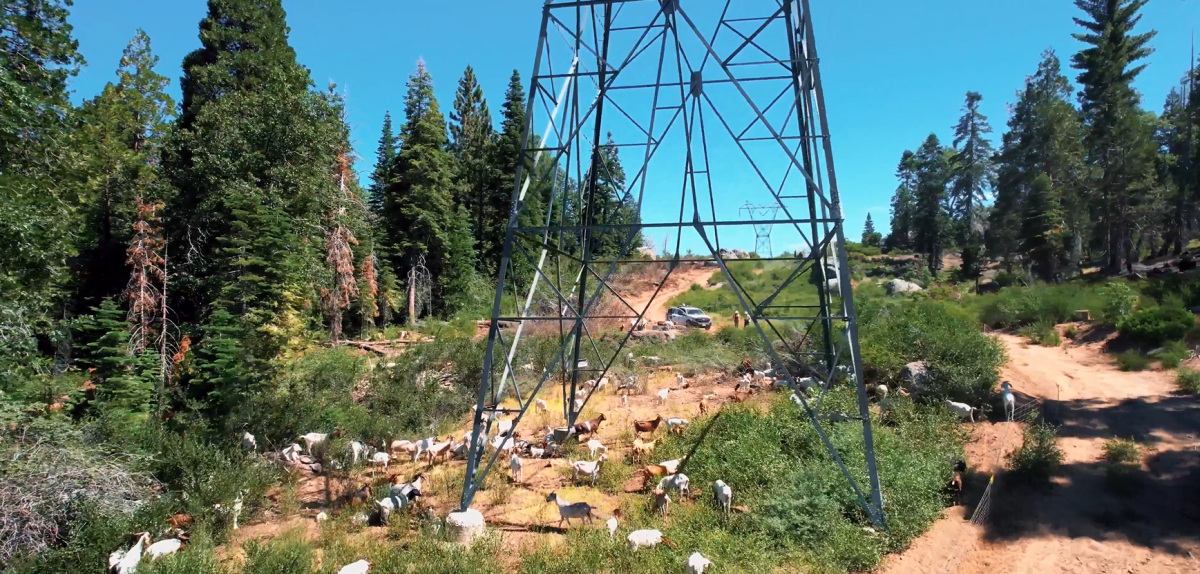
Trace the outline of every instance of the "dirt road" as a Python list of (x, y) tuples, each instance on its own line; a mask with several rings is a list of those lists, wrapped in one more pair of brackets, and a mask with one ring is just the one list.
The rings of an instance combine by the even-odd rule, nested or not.
[[(1030, 346), (1018, 337), (1000, 335), (1011, 357), (1001, 379), (1010, 381), (1021, 402), (1035, 398), (1045, 400), (1047, 417), (1061, 425), (1059, 441), (1065, 456), (1063, 472), (1048, 492), (1031, 490), (1006, 482), (1003, 472), (995, 478), (989, 519), (983, 527), (970, 525), (969, 514), (987, 484), (987, 475), (1003, 463), (1003, 456), (1021, 443), (1021, 430), (1015, 422), (982, 423), (974, 426), (967, 456), (978, 473), (969, 479), (966, 507), (953, 508), (906, 551), (890, 558), (881, 571), (889, 574), (986, 573), (1043, 574), (1058, 573), (1178, 573), (1200, 571), (1200, 442), (1200, 403), (1194, 397), (1172, 396), (1171, 373), (1161, 372), (1122, 373), (1102, 351), (1102, 340), (1063, 348)], [(1143, 445), (1142, 467), (1135, 474), (1136, 484), (1127, 492), (1118, 494), (1106, 478), (1101, 455), (1103, 442), (1115, 436), (1135, 439)]]
[(625, 298), (634, 309), (639, 311), (654, 299), (646, 313), (645, 318), (647, 322), (664, 321), (666, 317), (666, 312), (669, 307), (668, 302), (675, 297), (689, 290), (693, 284), (705, 285), (707, 280), (718, 269), (713, 267), (695, 266), (688, 265), (679, 267), (670, 273), (663, 288), (656, 295), (653, 288), (641, 291)]

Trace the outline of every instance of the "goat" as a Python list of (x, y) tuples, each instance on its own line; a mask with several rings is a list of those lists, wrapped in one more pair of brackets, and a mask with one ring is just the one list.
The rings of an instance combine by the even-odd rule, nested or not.
[(966, 463), (962, 460), (958, 460), (953, 468), (954, 472), (954, 475), (951, 482), (951, 487), (954, 494), (955, 505), (962, 505), (963, 478), (962, 475), (966, 470)]
[(558, 506), (560, 514), (560, 520), (557, 527), (561, 528), (564, 519), (570, 527), (570, 518), (576, 518), (591, 524), (593, 517), (593, 508), (587, 502), (571, 503), (558, 497), (556, 493), (553, 492), (548, 495), (546, 502), (554, 502)]
[(658, 391), (657, 394), (659, 401), (659, 405), (665, 405), (670, 393), (671, 388), (665, 388)]
[(632, 457), (635, 462), (640, 461), (643, 456), (652, 452), (656, 444), (657, 440), (651, 440), (647, 442), (643, 441), (639, 438), (635, 438), (633, 444), (633, 450)]
[(336, 428), (332, 433), (321, 433), (311, 432), (298, 437), (299, 441), (304, 443), (306, 453), (311, 455), (314, 447), (325, 442), (330, 438), (336, 438), (340, 437), (342, 432), (340, 428)]
[(586, 445), (589, 451), (589, 456), (595, 459), (597, 451), (603, 451), (606, 455), (609, 449), (599, 441), (600, 440), (592, 439), (587, 441)]
[(511, 452), (515, 447), (515, 442), (512, 437), (497, 437), (491, 442), (491, 446), (495, 449), (502, 452)]
[(241, 440), (241, 444), (243, 448), (252, 451), (256, 451), (257, 447), (256, 439), (254, 435), (248, 432), (243, 432)]
[(510, 459), (510, 465), (513, 481), (517, 483), (523, 482), (523, 465), (522, 461), (518, 455), (514, 453)]
[(606, 522), (606, 526), (608, 530), (610, 535), (610, 540), (614, 537), (619, 525), (617, 518), (614, 516), (609, 518)]
[(1011, 390), (1011, 384), (1006, 381), (1001, 384), (1003, 403), (1008, 423), (1014, 421), (1015, 411), (1015, 398)]
[(299, 462), (299, 458), (301, 450), (300, 444), (295, 443), (291, 443), (281, 451), (281, 455), (284, 461), (292, 463)]
[(391, 496), (399, 496), (407, 498), (411, 501), (416, 497), (412, 495), (414, 492), (419, 493), (422, 487), (423, 474), (418, 473), (412, 481), (405, 483), (399, 482), (402, 480), (398, 475), (394, 480), (390, 490)]
[(374, 476), (376, 467), (382, 466), (385, 473), (390, 459), (388, 453), (380, 451), (381, 452), (375, 452), (371, 457), (370, 461), (372, 468), (372, 476)]
[(707, 397), (702, 397), (699, 403), (699, 415), (702, 416), (706, 415), (709, 411), (710, 407), (709, 401)]
[(575, 424), (573, 428), (576, 435), (581, 436), (585, 434), (591, 434), (596, 432), (603, 421), (606, 420), (606, 416), (602, 413), (594, 419)]
[(246, 491), (242, 490), (235, 499), (231, 507), (227, 508), (219, 503), (214, 505), (213, 507), (218, 513), (227, 514), (233, 518), (233, 529), (235, 530), (239, 529), (239, 522), (240, 513), (243, 508), (243, 502), (242, 498)]
[(352, 465), (357, 465), (360, 457), (365, 457), (371, 448), (359, 441), (351, 441), (350, 445), (352, 457)]
[(687, 379), (680, 373), (676, 373), (676, 377), (678, 385), (681, 389), (687, 389), (689, 385)]
[(666, 491), (675, 490), (679, 492), (682, 497), (690, 494), (690, 478), (681, 473), (662, 478), (658, 484), (658, 489)]
[(667, 427), (669, 432), (681, 435), (684, 429), (690, 422), (686, 419), (674, 417), (666, 420)]
[[(444, 442), (432, 445), (428, 448), (427, 452), (429, 459), (429, 463), (432, 467), (437, 457), (444, 457), (449, 454), (452, 441), (446, 440)], [(505, 440), (511, 441), (511, 437)]]
[(628, 407), (628, 395), (625, 393), (621, 393), (621, 398), (622, 406), (627, 407)]
[(628, 548), (631, 552), (643, 547), (648, 548), (652, 548), (665, 541), (661, 531), (654, 529), (644, 529), (631, 532), (627, 537)]
[(109, 570), (110, 574), (130, 574), (136, 570), (143, 554), (144, 548), (149, 545), (150, 536), (148, 532), (141, 532), (132, 547), (123, 552), (119, 550), (112, 553), (109, 557)]
[[(548, 448), (531, 447), (529, 450), (529, 453), (532, 458), (536, 458), (538, 459), (545, 458)], [(552, 442), (549, 444), (553, 444)]]
[(584, 404), (583, 400), (577, 398), (573, 401), (573, 405), (576, 412), (580, 412), (583, 408)]
[(654, 490), (654, 511), (664, 516), (669, 515), (669, 505), (671, 499), (664, 489), (659, 488)]
[(395, 511), (402, 510), (410, 506), (420, 494), (420, 491), (415, 491), (410, 494), (411, 498), (407, 497), (391, 496), (377, 501), (376, 503), (380, 516), (380, 522), (385, 525), (389, 523), (390, 514)]
[(723, 480), (716, 480), (713, 485), (713, 491), (715, 500), (718, 506), (728, 515), (731, 509), (732, 495), (732, 490)]
[(652, 435), (664, 420), (665, 419), (659, 414), (656, 419), (649, 421), (634, 421), (633, 426), (635, 437), (641, 433), (649, 433)]
[(974, 424), (974, 412), (978, 410), (978, 409), (966, 404), (952, 401), (948, 399), (946, 401), (947, 406), (955, 413), (961, 417), (968, 418)]
[(889, 392), (889, 388), (883, 384), (879, 384), (874, 387), (874, 392), (880, 400), (886, 399)]
[(751, 396), (752, 393), (748, 391), (738, 391), (734, 390), (736, 391), (729, 397), (730, 402), (737, 403), (742, 403)]
[(535, 408), (536, 412), (541, 413), (548, 413), (548, 404), (542, 399), (535, 399)]
[(669, 475), (667, 468), (660, 465), (648, 465), (641, 468), (636, 472), (644, 474), (647, 481), (652, 477), (657, 477)]
[(597, 392), (602, 390), (608, 386), (609, 382), (609, 378), (606, 376), (600, 379), (593, 390)]
[(416, 443), (410, 440), (398, 439), (391, 442), (389, 446), (389, 449), (392, 453), (405, 452), (410, 454), (416, 450)]
[(168, 538), (149, 545), (145, 550), (145, 555), (151, 559), (156, 559), (176, 552), (183, 546), (184, 542), (181, 538)]
[(193, 518), (190, 514), (178, 513), (168, 517), (168, 524), (174, 529), (181, 529), (186, 528), (192, 524)]
[(337, 574), (367, 574), (369, 571), (372, 564), (369, 560), (362, 559), (347, 565), (340, 569)]
[(366, 484), (350, 494), (350, 505), (353, 507), (357, 507), (366, 501), (371, 496), (371, 489), (370, 484)]
[(415, 448), (411, 450), (412, 456), (412, 462), (416, 462), (420, 456), (426, 452), (429, 448), (437, 442), (438, 436), (421, 439), (415, 443)]
[(314, 518), (316, 524), (318, 528), (321, 528), (322, 526), (329, 518), (328, 514), (324, 511), (320, 511)]
[(591, 483), (593, 486), (596, 484), (602, 465), (607, 459), (607, 454), (601, 454), (599, 458), (595, 461), (575, 461), (570, 463), (573, 470), (573, 481), (578, 481), (580, 474), (591, 476)]
[(674, 459), (672, 460), (664, 461), (659, 463), (659, 465), (667, 469), (669, 474), (675, 474), (678, 470), (678, 468), (681, 463), (681, 459)]
[(687, 570), (687, 574), (703, 574), (705, 569), (713, 565), (711, 561), (698, 552), (694, 552), (688, 557)]
[(498, 436), (505, 436), (511, 433), (513, 426), (513, 420), (508, 420), (502, 419), (497, 421), (497, 426)]

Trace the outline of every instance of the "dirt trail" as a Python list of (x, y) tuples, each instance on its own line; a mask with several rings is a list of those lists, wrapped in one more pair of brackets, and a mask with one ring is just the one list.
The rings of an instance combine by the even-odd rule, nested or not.
[[(990, 516), (985, 526), (972, 526), (968, 517), (987, 484), (988, 475), (1003, 463), (1003, 456), (1021, 443), (1021, 429), (1015, 422), (982, 423), (972, 427), (972, 440), (967, 449), (972, 467), (979, 472), (967, 480), (967, 507), (948, 508), (941, 519), (906, 551), (889, 559), (881, 571), (890, 574), (984, 573), (1047, 574), (1054, 572), (1089, 573), (1108, 572), (1137, 573), (1200, 572), (1200, 496), (1200, 452), (1196, 437), (1200, 430), (1200, 404), (1192, 397), (1172, 396), (1171, 374), (1163, 372), (1122, 373), (1102, 351), (1103, 340), (1065, 347), (1030, 346), (1018, 337), (1000, 335), (1011, 358), (1001, 377), (1011, 382), (1019, 403), (1034, 398), (1045, 400), (1047, 418), (1061, 425), (1060, 441), (1065, 457), (1062, 475), (1048, 492), (1031, 490), (1006, 482), (1003, 474), (998, 475), (993, 489)], [(1126, 493), (1118, 495), (1107, 480), (1101, 456), (1103, 443), (1114, 436), (1131, 437), (1144, 445), (1142, 467), (1135, 474), (1135, 485)]]
[(625, 297), (627, 301), (634, 309), (641, 311), (654, 297), (653, 301), (645, 315), (646, 322), (665, 321), (668, 302), (675, 297), (689, 290), (693, 284), (705, 285), (707, 280), (718, 269), (704, 266), (682, 266), (671, 273), (662, 289), (655, 295), (653, 287)]

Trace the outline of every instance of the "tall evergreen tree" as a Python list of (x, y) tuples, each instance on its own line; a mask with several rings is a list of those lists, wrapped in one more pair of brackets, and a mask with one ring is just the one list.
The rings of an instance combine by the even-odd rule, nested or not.
[(490, 178), (488, 160), (493, 134), (492, 121), (486, 100), (472, 68), (468, 64), (458, 85), (449, 127), (450, 135), (450, 148), (458, 163), (455, 204), (465, 207), (472, 223), (474, 242), (482, 246), (484, 230), (484, 216), (487, 189)]
[(383, 210), (385, 191), (390, 181), (390, 172), (392, 168), (397, 154), (398, 140), (394, 133), (390, 112), (385, 112), (382, 130), (377, 149), (375, 166), (371, 177), (372, 181), (369, 191), (369, 205), (373, 213), (381, 214)]
[[(513, 210), (512, 200), (521, 150), (522, 139), (526, 125), (526, 95), (518, 72), (514, 70), (510, 78), (501, 112), (502, 118), (501, 127), (492, 148), (491, 163), (494, 169), (488, 188), (483, 220), (484, 226), (480, 248), (483, 268), (493, 275), (498, 272), (509, 219)], [(528, 223), (541, 220), (534, 209), (525, 209), (522, 213)], [(521, 173), (527, 175), (532, 164), (532, 158), (527, 156)], [(514, 265), (522, 263), (520, 255), (513, 255)], [(527, 195), (527, 200), (534, 203), (538, 199)]]
[(941, 144), (936, 135), (931, 133), (914, 155), (916, 178), (915, 194), (914, 241), (915, 249), (926, 256), (930, 272), (936, 277), (942, 267), (942, 257), (950, 238), (949, 206), (947, 188), (949, 177), (949, 169), (947, 151)]
[(881, 234), (876, 231), (871, 214), (868, 212), (864, 225), (862, 237), (862, 244), (865, 246), (879, 246), (881, 239)]
[(899, 184), (892, 200), (890, 230), (887, 242), (890, 249), (912, 249), (912, 240), (915, 211), (916, 167), (915, 153), (906, 149), (896, 170), (896, 174)]
[(448, 142), (446, 124), (434, 94), (432, 78), (421, 60), (408, 81), (405, 102), (406, 120), (401, 130), (402, 145), (396, 159), (392, 182), (386, 191), (384, 217), (386, 238), (390, 243), (396, 275), (404, 278), (422, 255), (435, 283), (439, 288), (436, 309), (443, 310), (445, 275), (450, 255), (449, 245), (454, 216), (453, 191), (454, 159), (447, 149)]
[(981, 270), (983, 228), (980, 213), (995, 178), (995, 170), (992, 164), (993, 148), (986, 136), (993, 131), (986, 118), (978, 109), (982, 96), (976, 92), (968, 92), (962, 110), (963, 114), (955, 128), (954, 155), (951, 164), (951, 180), (950, 197), (953, 215), (957, 222), (963, 262), (963, 276), (979, 279)]
[(129, 277), (126, 265), (126, 249), (132, 236), (138, 209), (144, 203), (164, 202), (170, 199), (170, 187), (160, 183), (158, 165), (162, 142), (174, 113), (175, 102), (164, 92), (170, 80), (154, 71), (158, 58), (152, 54), (149, 37), (140, 29), (124, 51), (117, 73), (118, 83), (109, 83), (98, 96), (80, 108), (81, 137), (87, 147), (88, 192), (83, 211), (85, 226), (80, 238), (83, 245), (79, 260), (77, 305), (83, 310), (98, 305), (101, 299), (116, 295), (122, 291)]
[(1057, 279), (1062, 230), (1064, 227), (1058, 198), (1048, 176), (1039, 173), (1033, 180), (1023, 207), (1021, 230), (1021, 251), (1027, 254), (1031, 270), (1035, 277), (1048, 281)]
[(1138, 12), (1149, 0), (1076, 0), (1075, 4), (1087, 17), (1073, 20), (1086, 31), (1072, 35), (1087, 46), (1072, 58), (1072, 67), (1081, 71), (1078, 78), (1081, 89), (1079, 95), (1086, 131), (1087, 159), (1096, 174), (1092, 186), (1097, 192), (1098, 207), (1097, 212), (1101, 235), (1108, 252), (1106, 270), (1111, 273), (1120, 272), (1122, 260), (1131, 267), (1134, 257), (1131, 233), (1132, 211), (1138, 189), (1149, 175), (1147, 171), (1151, 166), (1139, 162), (1143, 118), (1139, 109), (1140, 97), (1131, 84), (1146, 66), (1136, 63), (1153, 53), (1149, 43), (1156, 32), (1135, 33), (1134, 29), (1142, 18)]
[(1190, 122), (1189, 113), (1184, 97), (1179, 90), (1172, 88), (1166, 97), (1157, 136), (1160, 147), (1160, 158), (1163, 163), (1162, 184), (1169, 187), (1168, 210), (1162, 216), (1157, 227), (1163, 230), (1164, 240), (1157, 255), (1161, 256), (1171, 252), (1178, 256), (1192, 237), (1192, 220), (1197, 216), (1193, 199), (1194, 165), (1192, 138), (1196, 132)]

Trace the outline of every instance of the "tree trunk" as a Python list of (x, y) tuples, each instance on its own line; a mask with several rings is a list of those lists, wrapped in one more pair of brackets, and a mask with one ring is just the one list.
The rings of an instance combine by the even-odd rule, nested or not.
[(415, 299), (416, 277), (415, 269), (411, 269), (409, 274), (408, 289), (408, 321), (410, 326), (414, 326), (416, 321), (416, 308)]

